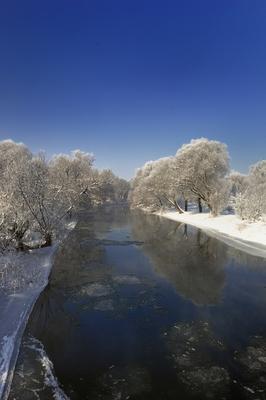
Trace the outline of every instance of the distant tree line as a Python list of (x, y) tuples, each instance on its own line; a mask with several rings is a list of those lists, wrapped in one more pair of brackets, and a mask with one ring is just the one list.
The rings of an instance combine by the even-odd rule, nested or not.
[(233, 208), (242, 219), (257, 220), (265, 218), (266, 212), (266, 160), (261, 161), (251, 167), (248, 175), (230, 171), (229, 156), (226, 144), (200, 137), (183, 146), (174, 155), (145, 163), (137, 172), (131, 183), (129, 198), (130, 203), (133, 208), (144, 208), (154, 211), (167, 207), (174, 207), (180, 214), (188, 210), (188, 205), (192, 204), (198, 206), (198, 211), (202, 213), (203, 207), (207, 207), (214, 217), (227, 208)]
[(60, 235), (65, 224), (69, 217), (78, 210), (82, 202), (93, 206), (109, 202), (126, 200), (129, 188), (128, 182), (115, 176), (110, 170), (100, 171), (93, 167), (94, 158), (91, 154), (80, 151), (73, 151), (70, 155), (62, 154), (54, 156), (51, 160), (47, 160), (43, 154), (34, 154), (23, 144), (9, 140), (0, 142), (0, 243), (2, 248), (13, 247), (20, 249), (25, 249), (33, 246), (50, 246), (55, 238)]

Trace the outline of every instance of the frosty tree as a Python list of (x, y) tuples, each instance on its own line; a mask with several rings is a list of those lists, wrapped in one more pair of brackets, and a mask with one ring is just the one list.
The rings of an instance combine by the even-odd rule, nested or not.
[(160, 207), (160, 200), (153, 193), (153, 189), (149, 186), (148, 182), (148, 178), (150, 174), (153, 167), (153, 161), (150, 161), (146, 163), (145, 162), (144, 166), (138, 169), (134, 178), (131, 183), (131, 190), (129, 195), (129, 199), (132, 207), (149, 207), (154, 208)]
[(228, 180), (230, 184), (231, 188), (231, 193), (234, 197), (242, 193), (246, 190), (248, 183), (248, 179), (247, 175), (242, 174), (236, 171), (231, 171), (230, 175), (228, 176)]
[(180, 214), (183, 210), (180, 205), (180, 200), (184, 200), (186, 211), (188, 201), (198, 200), (201, 212), (201, 201), (205, 202), (210, 209), (213, 215), (217, 215), (227, 204), (230, 188), (230, 184), (225, 178), (229, 171), (229, 158), (226, 145), (216, 141), (211, 141), (202, 137), (202, 139), (193, 140), (188, 144), (184, 145), (179, 149), (174, 157), (167, 157), (146, 163), (143, 167), (139, 169), (132, 183), (132, 187), (130, 195), (130, 200), (133, 207), (147, 207), (156, 209), (165, 205), (174, 206)]
[(229, 171), (229, 157), (226, 145), (217, 141), (202, 138), (193, 140), (188, 144), (183, 145), (177, 152), (175, 158), (175, 167), (179, 174), (179, 185), (187, 191), (188, 190), (195, 196), (204, 201), (211, 211), (212, 215), (217, 215), (227, 204), (229, 193), (229, 186), (228, 182), (225, 178)]
[(175, 193), (173, 186), (172, 187), (169, 180), (170, 176), (169, 173), (171, 161), (171, 157), (165, 157), (167, 158), (162, 158), (155, 161), (150, 161), (144, 164), (144, 166), (138, 170), (134, 179), (132, 182), (132, 186), (130, 196), (130, 200), (133, 207), (147, 207), (155, 210), (167, 204), (169, 205), (175, 206)]
[(250, 167), (249, 175), (246, 180), (246, 185), (245, 190), (238, 194), (236, 201), (236, 210), (242, 219), (252, 220), (254, 221), (262, 219), (266, 219), (266, 160), (263, 160)]
[(93, 167), (94, 158), (90, 153), (86, 153), (79, 150), (73, 151), (70, 155), (62, 154), (56, 156), (50, 161), (46, 160), (43, 154), (33, 155), (25, 145), (16, 143), (12, 141), (1, 141), (0, 146), (0, 240), (3, 247), (10, 245), (20, 249), (29, 248), (29, 239), (34, 236), (39, 238), (38, 246), (48, 246), (52, 244), (52, 240), (60, 233), (65, 224), (66, 217), (79, 208), (82, 200), (88, 205), (92, 205), (115, 200), (117, 193), (124, 198), (127, 194), (128, 185), (117, 177), (109, 170), (100, 172)]
[(128, 181), (122, 178), (115, 177), (115, 179), (113, 183), (115, 200), (118, 201), (126, 201), (128, 197), (128, 194), (130, 189), (130, 185)]
[(24, 174), (27, 163), (31, 161), (32, 155), (25, 145), (20, 143), (16, 143), (10, 140), (0, 142), (0, 210), (1, 220), (0, 225), (1, 245), (6, 246), (13, 242), (15, 243), (17, 247), (20, 247), (24, 236), (29, 229), (31, 221), (32, 220), (30, 211), (25, 202), (21, 200), (19, 186), (19, 182)]

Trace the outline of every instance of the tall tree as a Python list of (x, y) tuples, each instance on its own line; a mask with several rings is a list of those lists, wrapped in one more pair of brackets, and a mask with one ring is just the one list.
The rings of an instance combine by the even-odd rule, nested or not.
[(200, 138), (192, 141), (188, 144), (183, 145), (177, 152), (175, 158), (175, 168), (179, 176), (179, 186), (189, 191), (195, 196), (205, 202), (210, 209), (213, 215), (217, 215), (224, 207), (228, 201), (229, 189), (229, 185), (225, 178), (229, 171), (229, 157), (226, 145), (217, 141)]

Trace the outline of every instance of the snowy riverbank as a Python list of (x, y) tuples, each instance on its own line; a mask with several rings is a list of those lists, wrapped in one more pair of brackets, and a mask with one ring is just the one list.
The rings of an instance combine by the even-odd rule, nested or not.
[(175, 211), (163, 211), (161, 212), (157, 212), (156, 215), (183, 223), (195, 226), (204, 230), (210, 235), (216, 237), (229, 245), (237, 248), (250, 254), (266, 258), (266, 223), (258, 222), (249, 223), (240, 219), (235, 215), (221, 215), (214, 218), (208, 213), (202, 213), (186, 212), (182, 214), (179, 214)]
[[(20, 274), (19, 279), (22, 284), (20, 288), (16, 285), (12, 290), (12, 286), (8, 284), (8, 275), (6, 278), (6, 287), (0, 287), (0, 399), (6, 400), (8, 395), (13, 376), (15, 366), (19, 351), (21, 340), (31, 312), (40, 294), (47, 285), (55, 254), (59, 243), (51, 247), (35, 250), (28, 253), (19, 254), (16, 267)], [(75, 223), (72, 223), (67, 226), (67, 233), (74, 228)], [(11, 269), (10, 274), (13, 274)]]

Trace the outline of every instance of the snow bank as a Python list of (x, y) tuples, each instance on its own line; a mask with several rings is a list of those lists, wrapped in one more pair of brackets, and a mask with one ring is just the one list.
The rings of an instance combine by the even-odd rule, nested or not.
[[(52, 260), (57, 246), (50, 248), (36, 250), (39, 260), (38, 265), (34, 265), (41, 274), (40, 284), (34, 281), (33, 288), (30, 287), (22, 292), (6, 293), (1, 290), (0, 297), (0, 370), (0, 399), (7, 399), (19, 350), (22, 337), (29, 317), (35, 303), (40, 294), (47, 284), (52, 264)], [(27, 259), (31, 267), (36, 262), (35, 254), (25, 254), (24, 264)], [(25, 270), (25, 276), (27, 276), (27, 270)]]
[[(0, 399), (7, 400), (8, 396), (23, 334), (31, 312), (40, 294), (47, 285), (55, 254), (59, 244), (58, 242), (57, 245), (32, 251), (28, 253), (18, 253), (16, 261), (14, 254), (11, 258), (10, 263), (18, 263), (14, 267), (19, 275), (16, 279), (21, 281), (21, 286), (16, 282), (16, 286), (12, 286), (13, 275), (12, 264), (10, 267), (10, 276), (8, 271), (4, 270), (5, 275), (4, 286), (0, 285)], [(74, 228), (75, 224), (71, 223), (67, 227), (68, 232)]]
[(243, 221), (235, 215), (221, 215), (213, 218), (209, 213), (201, 213), (186, 212), (182, 214), (179, 214), (175, 211), (157, 212), (156, 215), (176, 221), (195, 226), (204, 230), (210, 235), (215, 237), (223, 241), (229, 245), (237, 248), (250, 254), (266, 258), (266, 224), (262, 222), (253, 222), (251, 223)]

